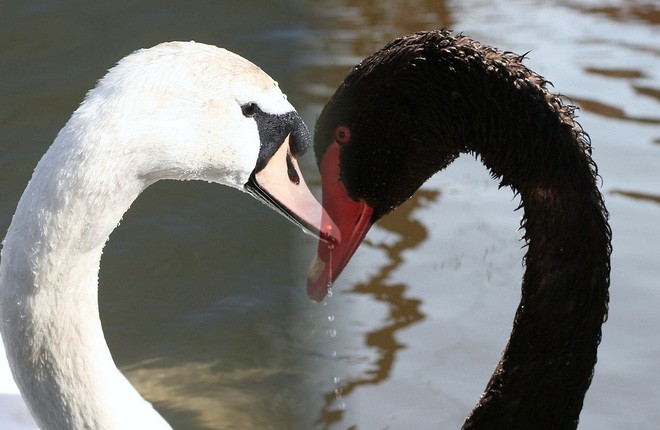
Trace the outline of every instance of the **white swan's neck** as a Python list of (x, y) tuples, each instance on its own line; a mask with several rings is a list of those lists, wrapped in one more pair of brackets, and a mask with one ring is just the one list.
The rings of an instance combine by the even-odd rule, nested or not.
[[(297, 152), (306, 148), (307, 130), (291, 118), (295, 111), (273, 79), (249, 61), (226, 50), (193, 42), (172, 42), (137, 51), (121, 60), (88, 94), (39, 163), (19, 203), (5, 240), (0, 261), (0, 327), (13, 376), (41, 429), (155, 429), (170, 428), (119, 372), (106, 345), (99, 316), (97, 280), (102, 250), (107, 239), (133, 201), (149, 184), (162, 179), (203, 180), (244, 190), (262, 157), (274, 157), (269, 151), (282, 145), (288, 131)], [(292, 201), (305, 213), (317, 214), (300, 188)], [(277, 169), (291, 169), (283, 162)]]
[(137, 392), (116, 368), (104, 339), (98, 310), (97, 281), (102, 249), (110, 234), (132, 202), (149, 183), (139, 177), (125, 157), (113, 153), (113, 142), (103, 142), (102, 130), (81, 129), (73, 117), (40, 162), (20, 201), (3, 247), (0, 280), (2, 287), (0, 303), (1, 327), (10, 364), (22, 394), (41, 427), (51, 429), (170, 428), (167, 424)]

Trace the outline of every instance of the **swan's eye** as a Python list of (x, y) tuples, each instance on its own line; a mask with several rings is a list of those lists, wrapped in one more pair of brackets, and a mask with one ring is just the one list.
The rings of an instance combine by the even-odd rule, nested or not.
[(256, 103), (252, 102), (245, 104), (241, 106), (242, 112), (245, 117), (251, 117), (255, 115), (259, 109)]
[(351, 133), (349, 128), (345, 126), (338, 126), (335, 130), (334, 135), (334, 139), (340, 144), (344, 144), (349, 142)]

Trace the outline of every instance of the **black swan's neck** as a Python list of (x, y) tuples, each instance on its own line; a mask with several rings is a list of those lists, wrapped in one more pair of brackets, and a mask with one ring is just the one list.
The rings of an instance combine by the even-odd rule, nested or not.
[(374, 219), (392, 210), (412, 195), (418, 187), (462, 153), (477, 154), (495, 177), (520, 195), (527, 250), (521, 300), (508, 344), (480, 401), (464, 424), (464, 429), (575, 429), (585, 394), (591, 381), (603, 323), (607, 314), (611, 244), (611, 233), (603, 200), (597, 186), (597, 170), (591, 158), (590, 140), (573, 118), (573, 109), (546, 89), (547, 82), (521, 64), (523, 58), (444, 31), (416, 33), (393, 41), (363, 62), (349, 74), (319, 117), (316, 130), (316, 153), (322, 155), (336, 125), (351, 127), (351, 140), (341, 151), (341, 180), (354, 198), (361, 198), (374, 208)]
[(610, 233), (601, 199), (588, 172), (566, 174), (551, 181), (518, 187), (524, 209), (523, 223), (528, 250), (525, 258), (526, 268), (522, 283), (522, 298), (516, 314), (509, 342), (482, 398), (464, 424), (465, 429), (495, 428), (520, 429), (542, 428), (571, 429), (576, 427), (586, 391), (590, 384), (596, 360), (596, 351), (601, 338), (601, 326), (607, 315), (609, 276)]
[(453, 137), (443, 142), (458, 151), (478, 154), (494, 176), (519, 193), (524, 214), (522, 225), (528, 249), (525, 259), (526, 268), (522, 283), (522, 295), (508, 344), (484, 394), (464, 425), (464, 429), (527, 429), (538, 428), (571, 429), (577, 426), (584, 397), (592, 378), (602, 326), (607, 314), (611, 246), (611, 234), (602, 197), (597, 187), (597, 171), (591, 159), (589, 138), (573, 119), (573, 109), (545, 89), (546, 82), (523, 66), (519, 57), (483, 47), (458, 43), (457, 49), (464, 60), (452, 66), (455, 71), (464, 68), (462, 75), (471, 78), (470, 84), (447, 96), (453, 99), (450, 130)]
[(481, 45), (469, 39), (440, 33), (428, 33), (394, 43), (389, 52), (406, 51), (406, 45), (412, 45), (413, 58), (397, 70), (402, 90), (396, 97), (404, 106), (396, 112), (410, 112), (406, 122), (419, 125), (407, 141), (414, 143), (405, 149), (407, 156), (418, 161), (406, 163), (418, 174), (420, 183), (460, 153), (477, 154), (495, 177), (519, 193), (524, 214), (522, 225), (528, 249), (525, 259), (526, 268), (522, 283), (522, 295), (509, 342), (479, 403), (464, 424), (464, 429), (523, 429), (542, 428), (565, 429), (576, 427), (585, 394), (591, 381), (608, 302), (610, 241), (611, 235), (601, 194), (598, 190), (596, 166), (591, 160), (589, 139), (573, 118), (573, 109), (547, 91), (545, 80), (525, 67), (520, 57)]
[[(561, 429), (576, 429), (585, 394), (592, 378), (602, 326), (607, 314), (611, 244), (611, 233), (607, 220), (608, 215), (597, 187), (597, 171), (591, 159), (590, 140), (573, 118), (573, 109), (546, 90), (544, 80), (522, 66), (520, 57), (484, 50), (483, 84), (470, 87), (471, 96), (482, 100), (472, 110), (474, 117), (466, 122), (456, 118), (456, 136), (460, 136), (462, 143), (455, 141), (460, 151), (476, 153), (496, 177), (519, 193), (524, 214), (522, 225), (528, 249), (526, 256), (521, 301), (516, 313), (510, 340), (480, 401), (464, 424), (465, 429), (495, 428), (518, 429), (546, 428)], [(502, 77), (489, 79), (494, 74)]]

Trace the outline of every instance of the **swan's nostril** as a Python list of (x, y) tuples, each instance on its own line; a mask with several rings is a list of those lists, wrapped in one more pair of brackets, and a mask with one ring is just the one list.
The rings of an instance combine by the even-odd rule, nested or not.
[(296, 185), (299, 185), (300, 181), (300, 178), (291, 158), (291, 154), (287, 154), (286, 159), (287, 167), (287, 171), (290, 181)]

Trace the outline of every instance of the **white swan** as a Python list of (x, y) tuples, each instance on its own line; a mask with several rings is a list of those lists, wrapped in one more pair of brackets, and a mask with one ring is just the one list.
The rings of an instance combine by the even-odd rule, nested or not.
[(138, 51), (121, 60), (86, 96), (37, 166), (17, 208), (4, 242), (0, 263), (0, 327), (12, 373), (31, 412), (41, 429), (158, 429), (171, 428), (116, 368), (103, 336), (97, 301), (97, 279), (102, 249), (109, 236), (131, 204), (144, 189), (159, 179), (204, 180), (248, 191), (304, 227), (317, 231), (323, 213), (302, 179), (295, 159), (309, 147), (309, 132), (274, 80), (252, 63), (226, 50), (198, 43), (173, 42)]
[(7, 430), (36, 430), (37, 426), (33, 419), (20, 395), (18, 388), (15, 383), (11, 374), (2, 342), (0, 342), (0, 429)]

